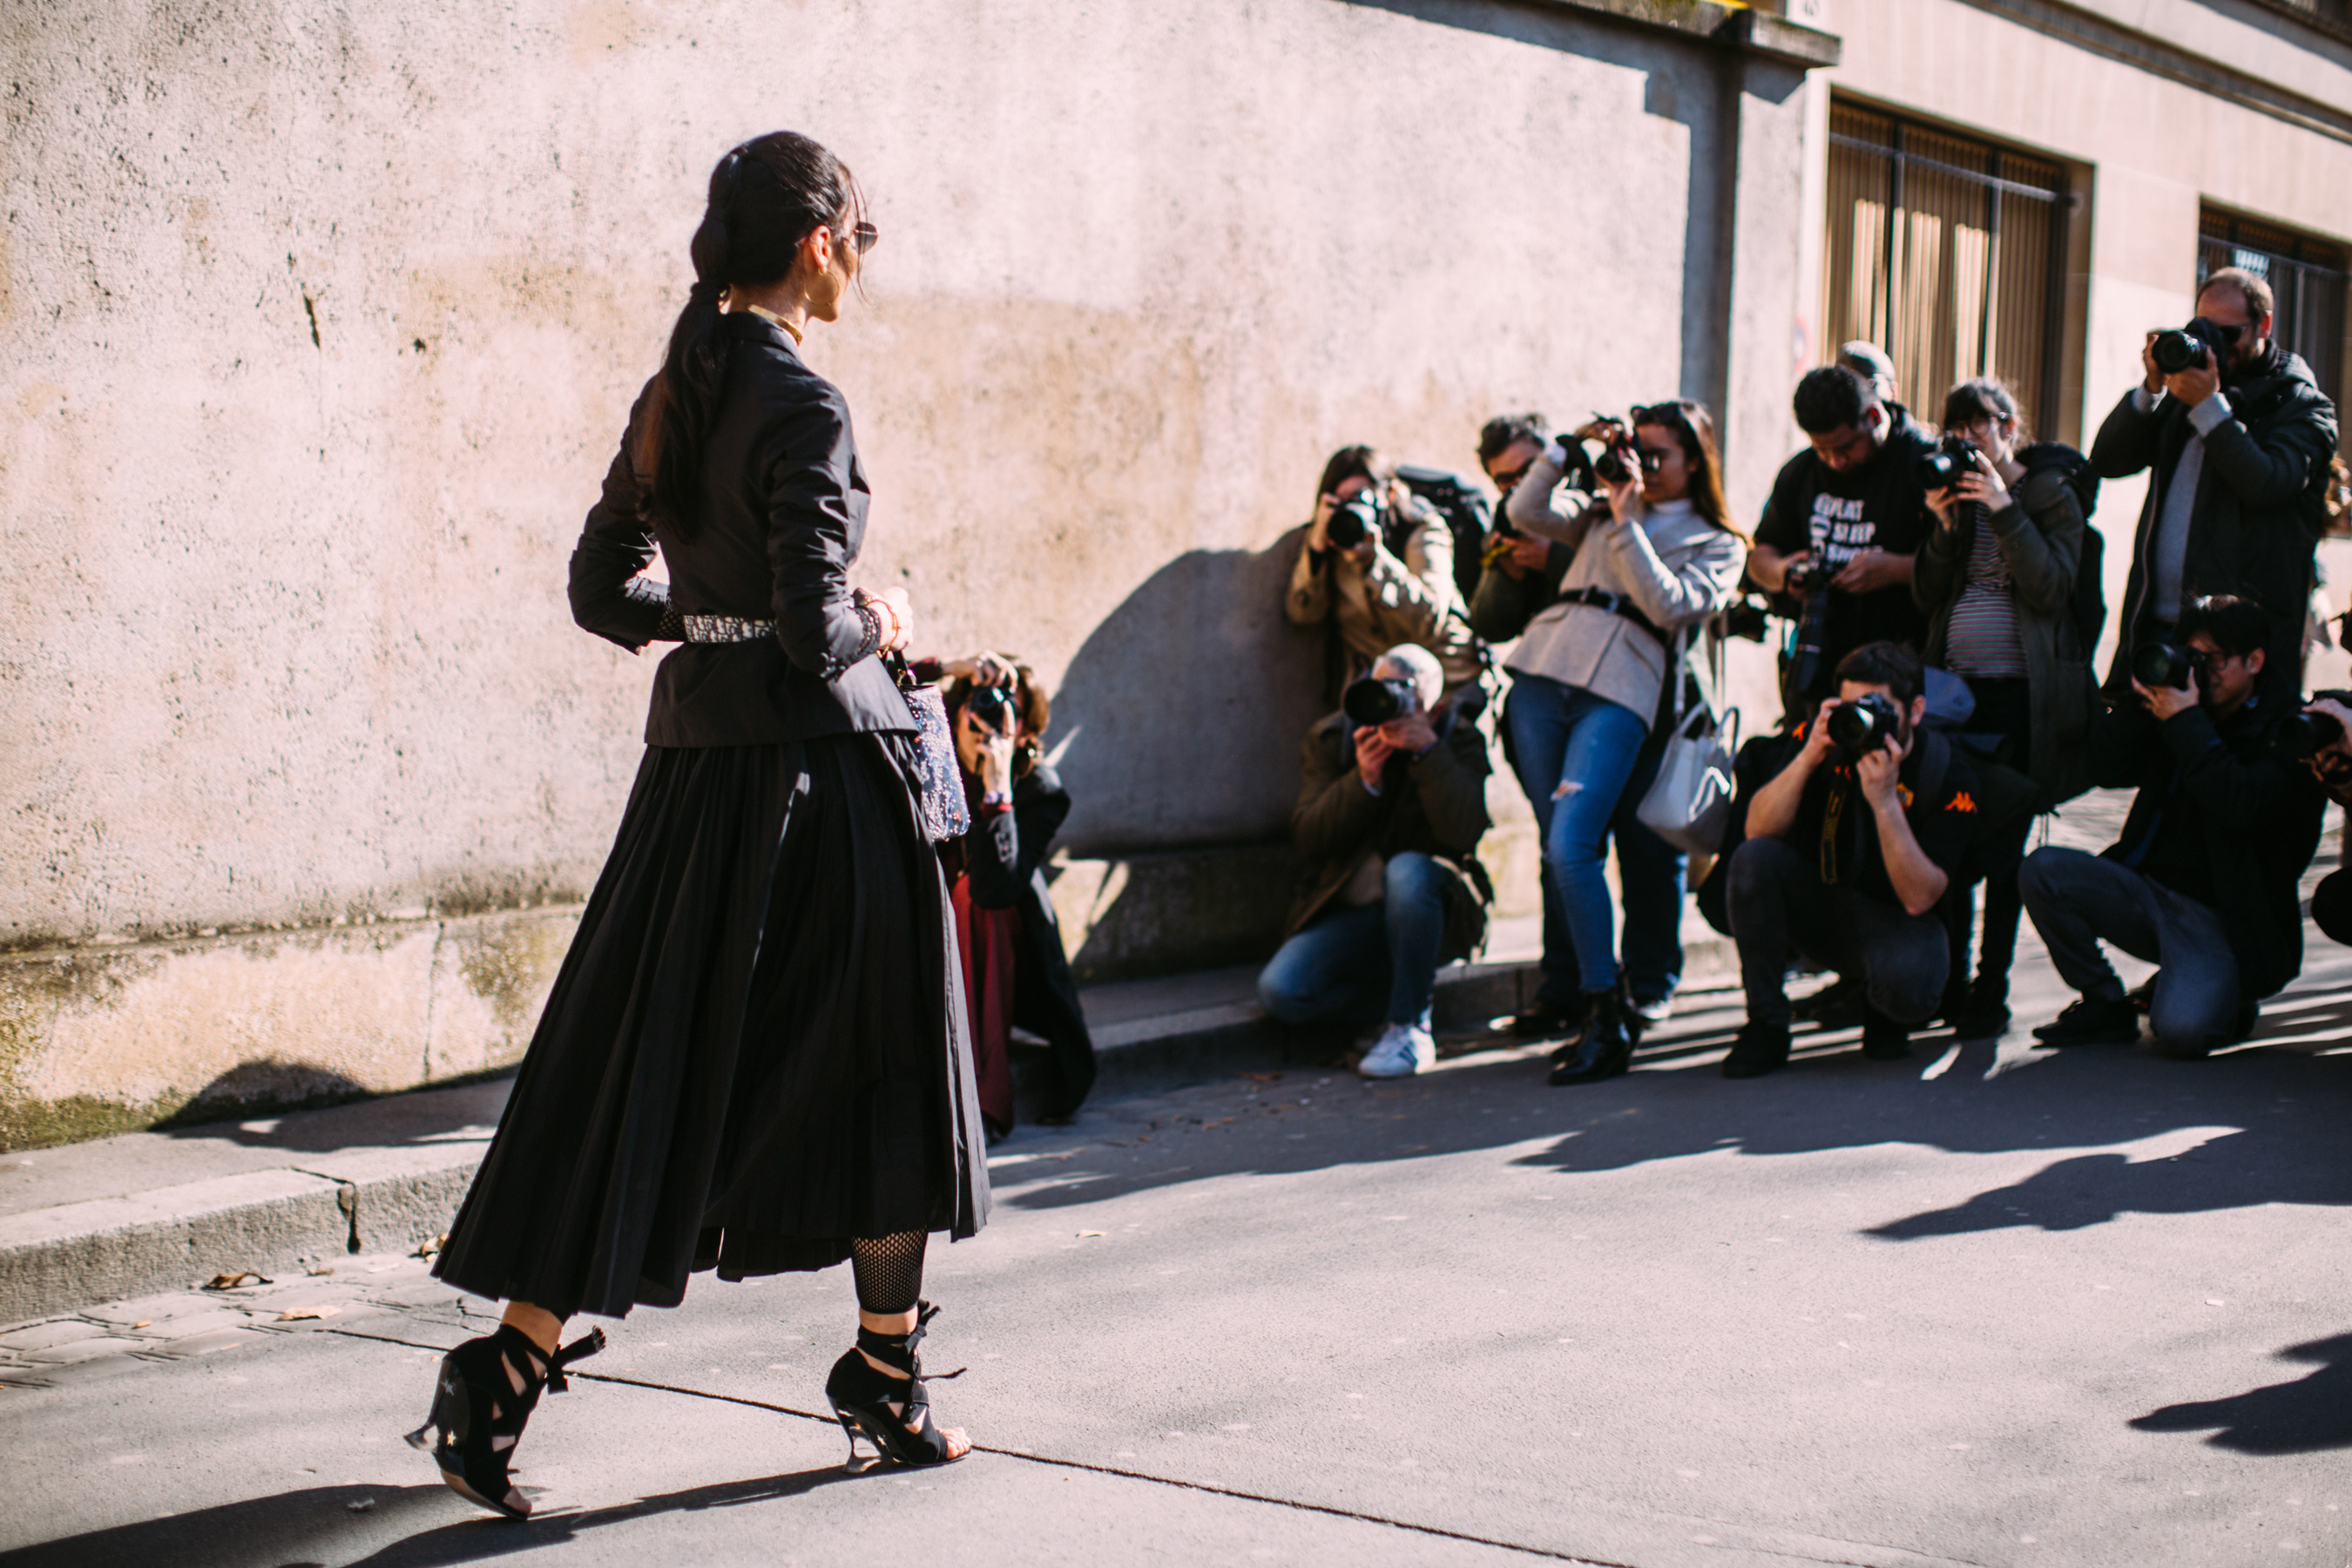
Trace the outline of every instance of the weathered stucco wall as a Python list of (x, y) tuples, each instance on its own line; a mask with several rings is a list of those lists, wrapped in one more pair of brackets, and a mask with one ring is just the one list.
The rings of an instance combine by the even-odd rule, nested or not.
[[(141, 7), (27, 0), (0, 13), (7, 132), (0, 160), (0, 497), (16, 549), (0, 600), (0, 773), (11, 788), (0, 852), (5, 1093), (36, 1121), (89, 1094), (133, 1119), (198, 1098), (391, 1083), (512, 1058), (551, 959), (498, 1009), (444, 1011), (453, 922), (480, 914), (491, 942), (534, 952), (530, 909), (576, 900), (595, 875), (634, 767), (651, 666), (574, 630), (562, 600), (563, 563), (632, 395), (653, 368), (690, 275), (683, 254), (709, 164), (735, 139), (782, 125), (818, 135), (858, 170), (882, 231), (864, 305), (809, 353), (848, 393), (877, 495), (864, 580), (911, 587), (932, 647), (1018, 649), (1059, 689), (1054, 741), (1078, 802), (1066, 841), (1100, 860), (1079, 876), (1110, 964), (1259, 859), (1188, 869), (1164, 852), (1278, 839), (1295, 787), (1296, 737), (1319, 706), (1320, 636), (1281, 624), (1277, 587), (1324, 454), (1351, 439), (1467, 470), (1482, 418), (1530, 402), (1566, 416), (1723, 384), (1732, 51), (1586, 11), (1459, 0), (764, 4), (566, 0), (373, 8), (306, 0), (168, 0)], [(1752, 501), (1786, 441), (1738, 453), (1734, 488)], [(1765, 247), (1792, 216), (1764, 190), (1741, 210)], [(1198, 931), (1158, 951), (1214, 952)]]

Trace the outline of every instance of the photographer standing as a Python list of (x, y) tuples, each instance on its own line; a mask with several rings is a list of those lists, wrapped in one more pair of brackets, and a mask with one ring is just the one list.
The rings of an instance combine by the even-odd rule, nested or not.
[(1902, 406), (1884, 402), (1872, 381), (1842, 364), (1813, 369), (1800, 380), (1793, 400), (1795, 417), (1809, 437), (1810, 448), (1792, 457), (1777, 477), (1747, 565), (1748, 576), (1768, 592), (1786, 595), (1802, 605), (1784, 684), (1784, 702), (1792, 727), (1810, 716), (1811, 706), (1835, 689), (1834, 669), (1848, 651), (1875, 641), (1892, 641), (1917, 649), (1925, 640), (1925, 616), (1912, 596), (1914, 556), (1934, 522), (1913, 463), (1934, 445)]
[(1320, 479), (1316, 510), (1302, 542), (1285, 595), (1285, 614), (1297, 626), (1334, 622), (1340, 652), (1339, 686), (1359, 679), (1385, 648), (1408, 641), (1428, 649), (1439, 659), (1448, 692), (1476, 679), (1481, 666), (1454, 572), (1454, 538), (1444, 520), (1421, 502), (1395, 477), (1394, 467), (1371, 447), (1354, 445), (1332, 454)]
[(950, 678), (945, 698), (972, 821), (966, 834), (940, 845), (962, 960), (979, 1100), (986, 1132), (992, 1141), (1011, 1131), (1014, 1118), (1009, 1035), (1016, 1025), (1046, 1040), (1056, 1080), (1042, 1121), (1066, 1122), (1084, 1101), (1096, 1074), (1093, 1046), (1042, 869), (1055, 837), (1072, 808), (1071, 797), (1039, 750), (1050, 716), (1049, 700), (1028, 667), (1003, 655), (983, 654), (916, 670), (924, 679)]
[[(2086, 520), (2072, 476), (2084, 461), (2081, 454), (2055, 443), (2021, 448), (2025, 426), (2012, 393), (1997, 380), (1973, 379), (1952, 388), (1942, 415), (1947, 437), (1967, 444), (1955, 483), (1927, 492), (1938, 524), (1916, 555), (1913, 588), (1916, 605), (1930, 616), (1924, 662), (1962, 677), (1976, 702), (1969, 731), (2001, 736), (2001, 761), (2031, 776), (2038, 789), (2037, 810), (2049, 810), (2088, 787), (2083, 748), (2099, 699), (2090, 673), (2091, 648), (2073, 612)], [(2035, 813), (2026, 810), (1979, 851), (1986, 889), (1981, 953), (1974, 984), (1951, 1023), (1963, 1039), (1998, 1035), (2009, 1022), (2008, 979), (2022, 909), (2015, 875)], [(1965, 981), (1972, 900), (1964, 889), (1954, 900), (1953, 983)]]
[(2150, 1022), (2159, 1055), (2193, 1059), (2252, 1029), (2258, 1000), (2285, 986), (2299, 972), (2303, 942), (2298, 882), (2316, 847), (2325, 803), (2317, 782), (2278, 747), (2279, 728), (2294, 706), (2258, 696), (2279, 619), (2246, 599), (2219, 596), (2191, 602), (2180, 617), (2186, 645), (2165, 649), (2176, 664), (2151, 685), (2131, 675), (2137, 702), (2115, 707), (2095, 724), (2089, 749), (2093, 781), (2100, 786), (2138, 788), (2120, 838), (2101, 856), (2051, 846), (2027, 857), (2018, 879), (2024, 901), (2060, 974), (2082, 997), (2034, 1034), (2048, 1046), (2135, 1042), (2140, 1018), (2099, 947), (2101, 940), (2160, 967), (2151, 994)]
[(1727, 1079), (1759, 1077), (1787, 1064), (1791, 1009), (1784, 987), (1792, 951), (1863, 984), (1865, 998), (1863, 1052), (1874, 1060), (1906, 1057), (1908, 1028), (1932, 1016), (1945, 988), (1949, 953), (1937, 906), (1965, 861), (1979, 818), (1976, 776), (1947, 736), (1919, 727), (1926, 711), (1924, 666), (1910, 648), (1883, 640), (1852, 651), (1838, 664), (1836, 699), (1824, 702), (1792, 761), (1749, 802), (1744, 840), (1730, 859), (1728, 901), (1748, 1016), (1720, 1070)]
[(1470, 954), (1483, 939), (1492, 893), (1475, 851), (1490, 823), (1484, 792), (1490, 769), (1486, 741), (1474, 721), (1484, 692), (1473, 686), (1455, 703), (1441, 704), (1444, 676), (1435, 656), (1418, 645), (1404, 643), (1378, 657), (1368, 678), (1349, 686), (1347, 707), (1312, 725), (1301, 748), (1302, 785), (1291, 822), (1303, 868), (1284, 944), (1261, 974), (1257, 988), (1266, 1012), (1286, 1024), (1388, 1022), (1358, 1069), (1371, 1078), (1412, 1076), (1435, 1064), (1432, 1008), (1436, 972), (1444, 963)]
[[(1607, 493), (1566, 521), (1549, 509), (1552, 493), (1579, 454), (1556, 442), (1542, 454), (1506, 504), (1508, 521), (1529, 532), (1553, 532), (1574, 552), (1559, 575), (1557, 596), (1534, 616), (1506, 664), (1514, 677), (1506, 716), (1511, 756), (1533, 812), (1573, 957), (1546, 951), (1547, 982), (1573, 968), (1581, 990), (1574, 999), (1554, 998), (1563, 1027), (1583, 1024), (1581, 1039), (1560, 1049), (1549, 1082), (1562, 1085), (1599, 1080), (1626, 1071), (1643, 1020), (1621, 988), (1612, 901), (1603, 869), (1603, 849), (1641, 759), (1664, 692), (1682, 681), (1689, 635), (1732, 599), (1747, 542), (1728, 521), (1710, 417), (1698, 404), (1674, 401), (1632, 410), (1631, 428), (1610, 424), (1611, 454), (1597, 467)], [(1676, 856), (1671, 903), (1680, 920), (1680, 868)]]
[(2303, 360), (2271, 341), (2273, 299), (2268, 282), (2235, 267), (2211, 273), (2197, 295), (2198, 316), (2180, 333), (2148, 333), (2143, 348), (2144, 383), (2128, 392), (2102, 426), (2089, 453), (2098, 473), (2113, 479), (2152, 469), (2130, 567), (2116, 657), (2105, 684), (2111, 699), (2130, 700), (2130, 652), (2145, 641), (2176, 641), (2183, 607), (2200, 595), (2250, 598), (2273, 614), (2263, 685), (2276, 708), (2289, 705), (2300, 689), (2302, 618), (2287, 612), (2309, 600), (2317, 538), (2324, 527), (2327, 466), (2338, 440), (2338, 416)]

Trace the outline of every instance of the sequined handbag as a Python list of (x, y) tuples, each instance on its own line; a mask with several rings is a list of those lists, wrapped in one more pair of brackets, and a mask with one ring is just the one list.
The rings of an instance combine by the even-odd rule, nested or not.
[(950, 721), (942, 697), (936, 685), (916, 679), (902, 659), (894, 657), (887, 661), (917, 724), (918, 814), (927, 837), (935, 844), (962, 837), (971, 827), (970, 810)]

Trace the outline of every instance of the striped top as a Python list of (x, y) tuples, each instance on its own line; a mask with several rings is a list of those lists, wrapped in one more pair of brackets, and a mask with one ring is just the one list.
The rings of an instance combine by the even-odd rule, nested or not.
[(1965, 502), (1964, 526), (1971, 527), (1972, 534), (1962, 589), (1952, 608), (1946, 634), (1946, 665), (1955, 674), (1990, 679), (2026, 677), (2027, 670), (2011, 582), (1983, 507)]

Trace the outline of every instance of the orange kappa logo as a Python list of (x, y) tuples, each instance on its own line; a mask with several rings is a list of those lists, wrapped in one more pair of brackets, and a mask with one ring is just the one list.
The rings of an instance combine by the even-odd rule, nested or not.
[(1948, 809), (1958, 812), (1974, 813), (1978, 808), (1971, 795), (1965, 789), (1957, 793), (1948, 805)]

